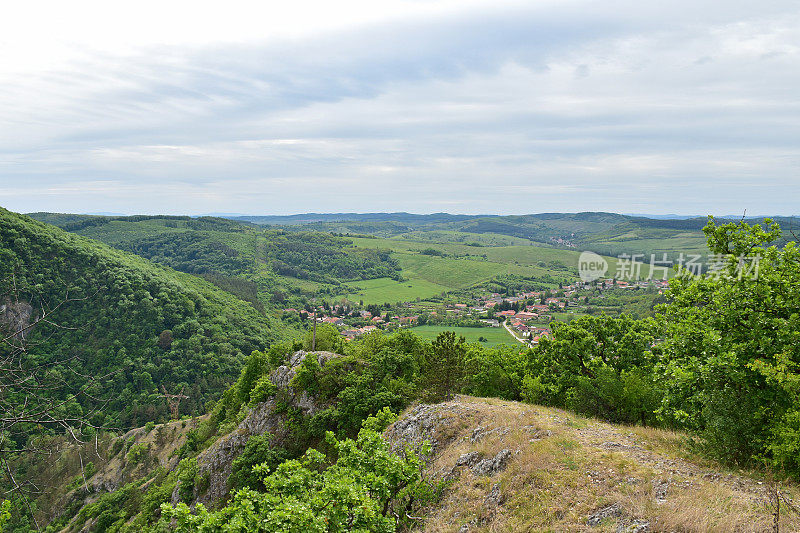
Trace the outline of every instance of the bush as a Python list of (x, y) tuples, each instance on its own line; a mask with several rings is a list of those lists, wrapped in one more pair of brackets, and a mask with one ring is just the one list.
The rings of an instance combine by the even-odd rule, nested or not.
[(191, 502), (194, 498), (196, 479), (198, 472), (197, 459), (183, 459), (179, 464), (178, 469), (178, 496), (180, 501), (186, 503)]
[(131, 446), (126, 456), (126, 460), (129, 464), (133, 465), (137, 465), (143, 461), (149, 454), (149, 445), (139, 443)]
[(288, 452), (281, 448), (271, 447), (271, 434), (250, 436), (243, 451), (232, 463), (232, 470), (227, 484), (233, 489), (240, 489), (246, 487), (258, 490), (265, 490), (262, 481), (262, 476), (254, 472), (253, 467), (257, 465), (263, 465), (267, 473), (271, 472), (281, 463), (289, 458)]
[(249, 405), (254, 405), (261, 402), (265, 402), (277, 392), (277, 388), (274, 383), (270, 380), (268, 376), (264, 376), (258, 380), (250, 394), (250, 401)]
[[(337, 440), (331, 432), (326, 435), (326, 444), (334, 451), (329, 457), (312, 448), (301, 459), (285, 461), (274, 472), (265, 464), (252, 468), (266, 489), (263, 493), (244, 488), (237, 492), (227, 507), (212, 513), (199, 503), (194, 515), (185, 503), (174, 507), (164, 504), (161, 525), (178, 532), (219, 529), (222, 524), (238, 524), (241, 530), (280, 531), (364, 531), (390, 532), (406, 525), (402, 522), (416, 497), (425, 493), (421, 488), (421, 461), (411, 452), (402, 457), (391, 452), (389, 445), (375, 429), (384, 421), (366, 422), (355, 440)], [(428, 446), (422, 453), (430, 452)]]
[(654, 382), (652, 376), (639, 370), (625, 371), (619, 374), (609, 368), (601, 368), (593, 380), (583, 376), (578, 376), (575, 387), (568, 394), (568, 407), (578, 412), (614, 422), (631, 424), (636, 423), (652, 425), (657, 423), (655, 412), (659, 406), (664, 392)]

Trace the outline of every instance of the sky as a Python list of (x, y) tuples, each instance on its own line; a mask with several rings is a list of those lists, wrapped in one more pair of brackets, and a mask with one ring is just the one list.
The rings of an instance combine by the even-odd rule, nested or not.
[(799, 214), (800, 193), (800, 3), (793, 1), (607, 1), (403, 0), (315, 2), (185, 1), (27, 1), (6, 4), (0, 23), (0, 206), (16, 211), (201, 214), (206, 213), (272, 214), (388, 211), (504, 214), (592, 211), (665, 214)]

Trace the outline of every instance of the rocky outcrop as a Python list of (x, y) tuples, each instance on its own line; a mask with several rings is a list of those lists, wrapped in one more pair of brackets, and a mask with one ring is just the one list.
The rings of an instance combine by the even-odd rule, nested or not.
[(477, 476), (491, 476), (504, 470), (508, 462), (512, 455), (512, 452), (506, 448), (499, 452), (493, 457), (486, 458), (478, 462), (472, 469), (473, 474)]
[(478, 451), (474, 451), (460, 455), (451, 471), (450, 475), (460, 467), (468, 467), (475, 476), (491, 476), (504, 470), (509, 460), (512, 456), (512, 452), (508, 448), (504, 448), (494, 456), (486, 457)]
[(429, 459), (434, 456), (441, 449), (448, 445), (458, 434), (458, 424), (464, 418), (479, 414), (477, 410), (456, 400), (438, 404), (421, 404), (411, 409), (385, 431), (385, 437), (390, 441), (392, 452), (402, 452), (406, 447), (418, 452), (421, 448), (423, 443), (428, 442), (431, 447), (430, 453), (424, 458)]
[[(286, 419), (276, 408), (276, 398), (267, 400), (252, 407), (235, 430), (221, 438), (198, 456), (198, 471), (200, 476), (208, 479), (208, 488), (196, 500), (207, 505), (224, 500), (229, 494), (228, 479), (231, 473), (233, 460), (240, 455), (250, 437), (269, 433), (273, 436), (272, 443), (279, 446), (292, 436), (290, 430), (285, 423)], [(325, 351), (310, 352), (298, 351), (291, 355), (286, 363), (272, 372), (270, 379), (282, 394), (281, 402), (288, 402), (290, 406), (301, 409), (305, 415), (314, 415), (322, 406), (315, 399), (305, 391), (295, 389), (291, 384), (299, 366), (309, 356), (316, 357), (320, 367), (324, 367), (329, 361), (340, 356), (334, 353)]]
[(33, 308), (28, 302), (22, 301), (12, 301), (8, 299), (0, 303), (0, 330), (15, 334), (15, 338), (24, 339), (30, 334), (30, 326), (33, 316)]

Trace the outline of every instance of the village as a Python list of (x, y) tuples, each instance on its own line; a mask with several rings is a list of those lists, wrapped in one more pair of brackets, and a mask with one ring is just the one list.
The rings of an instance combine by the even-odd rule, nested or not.
[(315, 302), (300, 309), (294, 308), (282, 309), (285, 320), (299, 320), (309, 326), (313, 319), (319, 324), (328, 324), (337, 328), (346, 341), (376, 330), (392, 331), (400, 328), (412, 328), (420, 326), (438, 326), (444, 330), (450, 327), (489, 328), (505, 328), (510, 335), (508, 341), (534, 345), (543, 337), (550, 335), (552, 322), (567, 322), (580, 316), (590, 314), (630, 312), (626, 296), (640, 294), (645, 302), (654, 301), (668, 288), (668, 280), (623, 281), (614, 279), (601, 279), (591, 282), (574, 282), (549, 289), (512, 291), (506, 293), (492, 292), (485, 288), (468, 294), (452, 293), (421, 301), (374, 304), (365, 305), (361, 302), (353, 302), (343, 299), (335, 303)]

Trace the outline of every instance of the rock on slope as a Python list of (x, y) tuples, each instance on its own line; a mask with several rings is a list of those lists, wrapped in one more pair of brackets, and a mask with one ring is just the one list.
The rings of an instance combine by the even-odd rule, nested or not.
[[(227, 480), (231, 473), (232, 461), (240, 455), (251, 436), (269, 433), (273, 435), (272, 443), (277, 446), (281, 446), (289, 435), (289, 431), (285, 424), (285, 417), (276, 411), (276, 397), (258, 404), (251, 409), (236, 429), (221, 438), (198, 456), (198, 470), (201, 476), (207, 477), (209, 481), (208, 489), (204, 493), (197, 496), (197, 501), (207, 504), (219, 501), (228, 496), (229, 490)], [(307, 356), (315, 356), (321, 368), (330, 360), (339, 356), (335, 353), (323, 351), (312, 352), (298, 351), (291, 356), (285, 365), (280, 366), (270, 375), (270, 379), (276, 386), (278, 390), (288, 393), (290, 405), (299, 409), (306, 415), (313, 415), (320, 407), (314, 399), (304, 391), (297, 392), (289, 385), (296, 373), (298, 367)], [(174, 503), (178, 501), (178, 486), (173, 496)]]
[[(450, 484), (442, 503), (426, 511), (420, 529), (427, 531), (605, 531), (628, 532), (659, 531), (771, 531), (773, 519), (767, 484), (753, 478), (708, 468), (681, 456), (685, 438), (676, 433), (648, 428), (623, 427), (582, 418), (560, 410), (499, 400), (460, 397), (439, 405), (419, 405), (410, 409), (384, 433), (398, 451), (428, 440), (432, 446), (427, 475)], [(800, 531), (800, 516), (781, 514), (781, 531)], [(800, 494), (796, 485), (781, 487), (786, 495)]]

